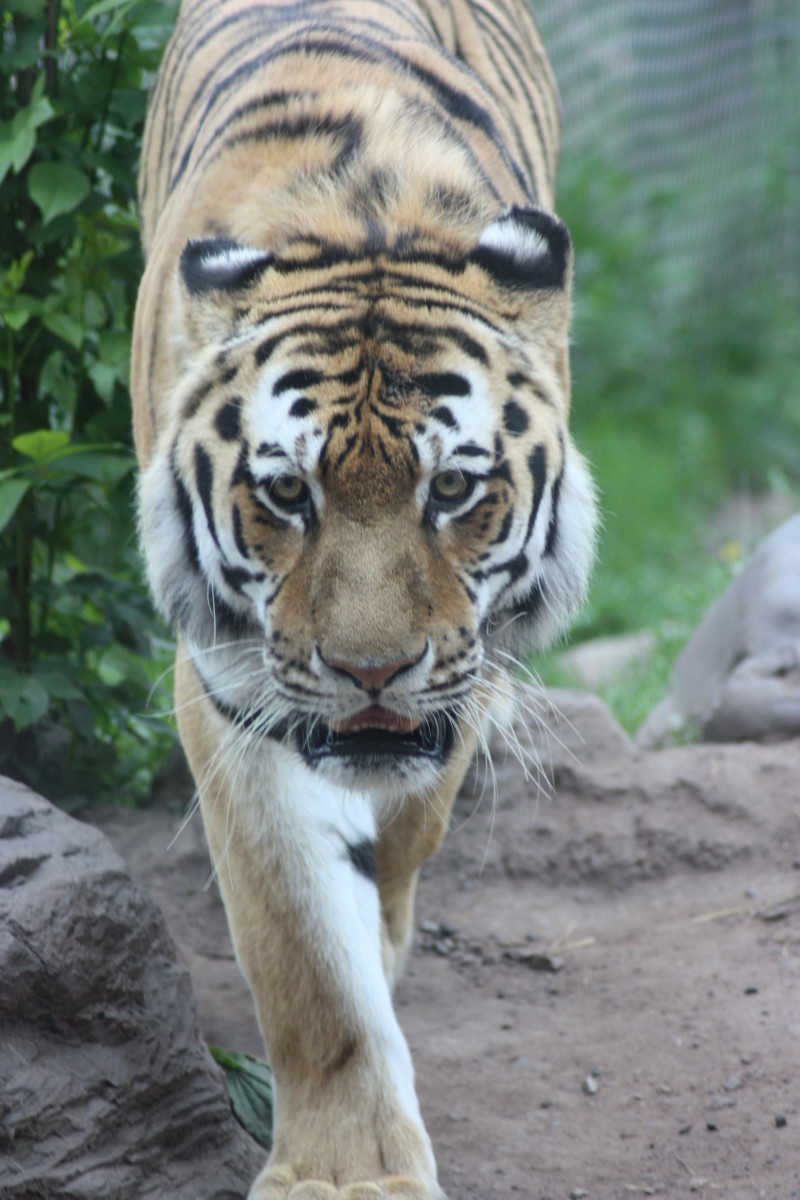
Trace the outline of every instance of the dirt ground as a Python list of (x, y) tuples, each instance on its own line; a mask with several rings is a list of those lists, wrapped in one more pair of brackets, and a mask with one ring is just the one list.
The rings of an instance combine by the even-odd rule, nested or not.
[[(738, 1200), (800, 1198), (800, 745), (697, 747), (639, 755), (597, 707), (578, 707), (550, 752), (556, 795), (537, 790), (511, 759), (497, 764), (497, 804), (482, 783), (480, 766), (459, 799), (449, 839), (420, 882), (415, 949), (395, 999), (414, 1056), (421, 1105), (436, 1151), (441, 1180), (451, 1200), (524, 1197), (533, 1200), (617, 1200), (650, 1195)], [(106, 809), (91, 814), (158, 901), (193, 977), (204, 1032), (211, 1043), (263, 1055), (250, 998), (233, 960), (223, 913), (211, 875), (198, 815), (173, 843), (181, 815), (155, 808), (135, 814)]]

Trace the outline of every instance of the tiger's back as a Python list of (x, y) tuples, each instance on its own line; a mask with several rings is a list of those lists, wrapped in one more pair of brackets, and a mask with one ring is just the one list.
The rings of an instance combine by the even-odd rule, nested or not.
[(135, 440), (140, 463), (141, 540), (154, 595), (179, 636), (176, 694), (181, 736), (199, 789), (205, 826), (240, 963), (251, 985), (273, 1068), (277, 1100), (273, 1153), (250, 1198), (440, 1200), (435, 1164), (417, 1103), (410, 1057), (391, 1005), (391, 987), (410, 947), (417, 873), (446, 833), (450, 809), (493, 703), (508, 701), (508, 652), (548, 643), (565, 625), (586, 592), (596, 523), (593, 487), (568, 431), (571, 250), (568, 232), (551, 211), (559, 133), (555, 85), (524, 0), (484, 4), (430, 0), (319, 0), (285, 4), (185, 1), (151, 101), (139, 184), (146, 266), (137, 306), (132, 365)]
[(134, 387), (137, 434), (144, 454), (149, 445), (163, 377), (161, 316), (167, 304), (164, 293), (186, 239), (213, 232), (262, 247), (281, 244), (304, 226), (356, 241), (373, 215), (397, 228), (450, 229), (468, 245), (499, 211), (515, 203), (551, 208), (560, 135), (555, 84), (525, 2), (516, 0), (489, 8), (468, 3), (369, 2), (350, 5), (329, 0), (297, 4), (197, 1), (184, 4), (151, 101), (139, 176), (143, 247), (158, 279), (137, 332)]

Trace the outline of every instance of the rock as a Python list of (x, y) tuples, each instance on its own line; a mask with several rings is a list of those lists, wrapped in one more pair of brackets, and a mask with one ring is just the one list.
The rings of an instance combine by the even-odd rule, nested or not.
[(3, 1200), (95, 1200), (112, 1196), (135, 1200), (197, 1200), (233, 1200), (242, 1196), (262, 1156), (232, 1118), (222, 1075), (200, 1038), (188, 972), (177, 963), (174, 945), (156, 906), (132, 880), (102, 833), (70, 818), (17, 783), (0, 778), (0, 1119), (0, 1172)]
[(597, 638), (576, 645), (560, 654), (559, 666), (569, 676), (569, 682), (577, 687), (593, 690), (615, 683), (649, 660), (657, 644), (656, 634), (646, 630), (618, 636)]
[(764, 540), (720, 598), (711, 607), (675, 663), (667, 696), (652, 712), (637, 732), (637, 744), (648, 749), (667, 743), (688, 726), (704, 741), (728, 742), (792, 737), (800, 733), (800, 515), (795, 515)]
[[(495, 766), (521, 755), (534, 781), (538, 780), (546, 790), (558, 785), (576, 770), (610, 759), (626, 762), (636, 756), (636, 746), (600, 699), (590, 693), (565, 689), (551, 689), (546, 693), (530, 687), (517, 685), (514, 691), (514, 708), (509, 722), (493, 727), (487, 742)], [(482, 790), (486, 773), (480, 761), (476, 770), (468, 773), (464, 788), (467, 794), (476, 794)]]
[[(539, 722), (555, 720), (540, 714), (526, 736), (523, 709), (513, 725), (520, 745), (528, 749), (528, 778), (498, 732), (492, 736), (493, 772), (471, 771), (454, 808), (459, 838), (458, 869), (483, 876), (481, 887), (492, 876), (561, 884), (597, 883), (619, 891), (640, 880), (662, 878), (686, 868), (710, 873), (738, 864), (786, 863), (787, 870), (796, 855), (796, 782), (800, 775), (800, 739), (764, 744), (678, 746), (647, 753), (638, 750), (597, 697), (558, 691), (554, 698), (561, 713), (549, 751), (545, 749), (549, 735)], [(490, 823), (473, 818), (481, 803), (492, 806)], [(529, 765), (534, 752), (546, 766), (542, 780)], [(439, 854), (445, 862), (452, 851), (448, 839)]]

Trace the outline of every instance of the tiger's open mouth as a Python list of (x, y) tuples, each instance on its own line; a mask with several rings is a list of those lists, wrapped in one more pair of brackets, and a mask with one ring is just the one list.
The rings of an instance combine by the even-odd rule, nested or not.
[(309, 723), (300, 734), (300, 746), (304, 757), (313, 764), (332, 757), (374, 762), (402, 758), (443, 759), (449, 751), (454, 741), (453, 721), (443, 714), (428, 719), (415, 719), (374, 704), (347, 719), (326, 724), (322, 722)]

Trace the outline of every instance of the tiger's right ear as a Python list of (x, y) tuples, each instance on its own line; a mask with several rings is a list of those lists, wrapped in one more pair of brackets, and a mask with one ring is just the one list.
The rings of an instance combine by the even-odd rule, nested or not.
[(183, 249), (180, 259), (180, 272), (183, 283), (191, 298), (203, 297), (211, 293), (231, 293), (246, 287), (255, 281), (274, 261), (274, 256), (270, 251), (242, 245), (232, 239), (223, 237), (191, 239)]

